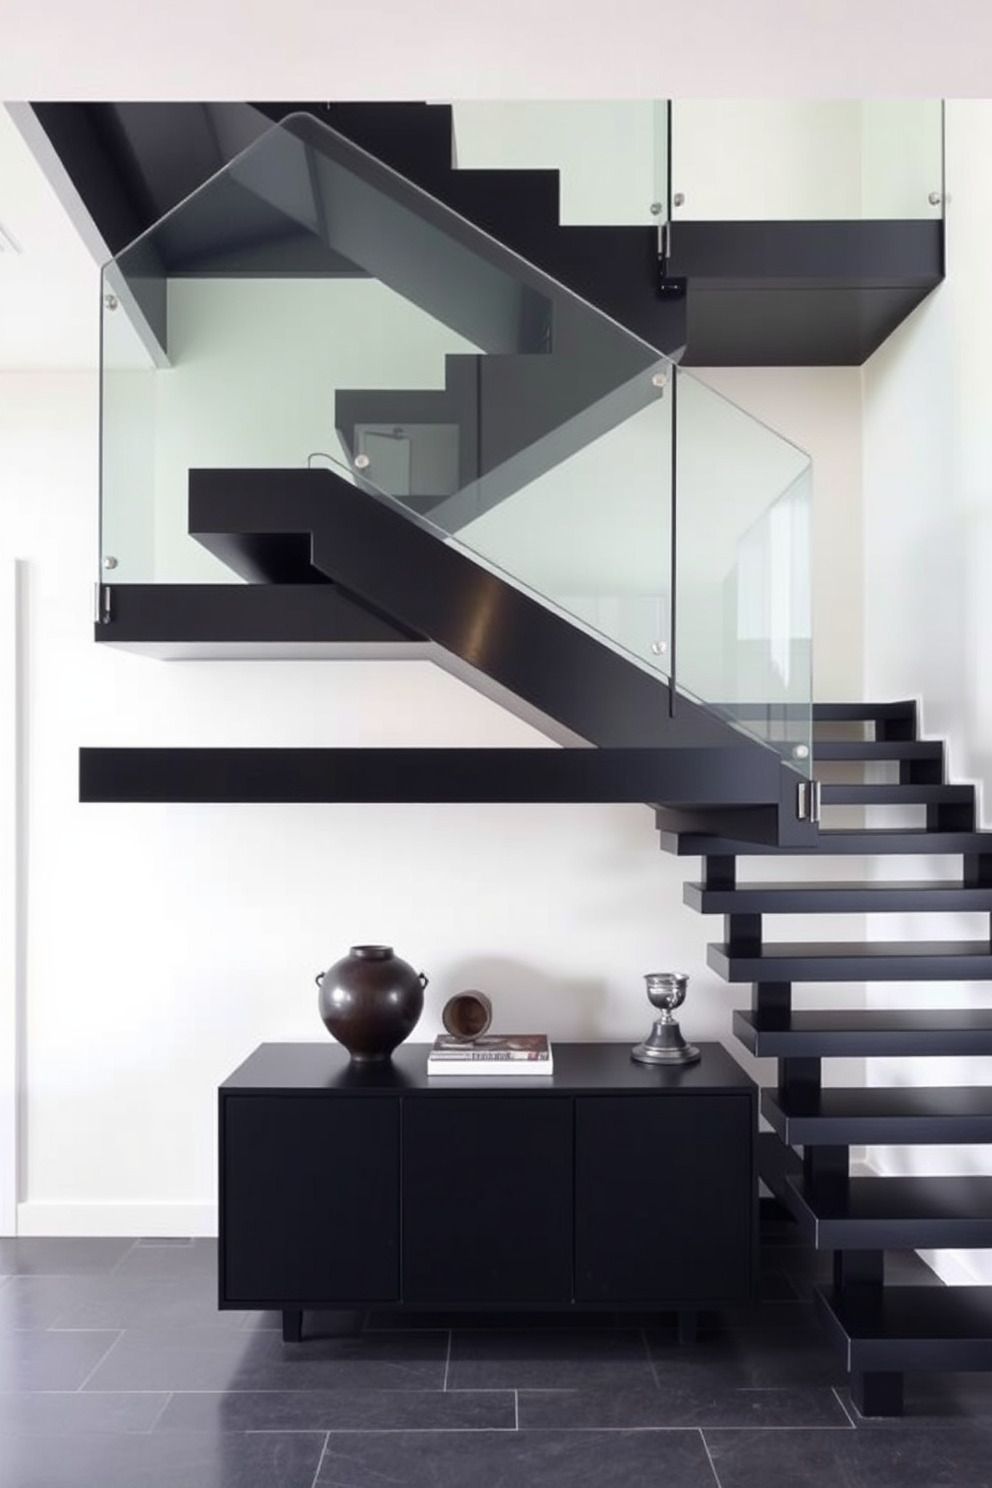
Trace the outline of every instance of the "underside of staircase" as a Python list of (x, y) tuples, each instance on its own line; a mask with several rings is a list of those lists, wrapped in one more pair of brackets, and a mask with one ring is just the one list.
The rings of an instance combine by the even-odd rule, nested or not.
[[(725, 915), (724, 940), (708, 947), (708, 964), (729, 981), (752, 984), (751, 1009), (734, 1013), (734, 1034), (753, 1055), (777, 1060), (777, 1085), (762, 1091), (761, 1110), (772, 1132), (764, 1138), (763, 1178), (813, 1247), (833, 1254), (833, 1281), (815, 1296), (826, 1329), (845, 1357), (856, 1407), (865, 1415), (900, 1414), (906, 1372), (992, 1370), (992, 1286), (913, 1287), (885, 1284), (887, 1251), (992, 1248), (992, 1176), (865, 1176), (851, 1162), (851, 1148), (942, 1143), (958, 1146), (992, 1143), (992, 1091), (985, 1085), (829, 1087), (822, 1082), (824, 1059), (973, 1057), (992, 1054), (992, 1007), (857, 1007), (804, 1011), (792, 1008), (795, 984), (876, 983), (992, 981), (992, 946), (987, 933), (975, 940), (780, 943), (764, 940), (762, 915), (992, 912), (992, 833), (976, 830), (974, 788), (945, 783), (943, 744), (918, 738), (915, 703), (817, 705), (815, 755), (822, 775), (848, 775), (822, 783), (823, 806), (912, 807), (925, 812), (924, 826), (821, 827), (819, 842), (807, 855), (804, 881), (737, 880), (737, 858), (783, 854), (729, 838), (669, 830), (667, 812), (657, 813), (665, 850), (703, 857), (703, 879), (685, 884), (684, 901), (700, 912)], [(953, 865), (940, 878), (899, 878), (894, 871), (859, 881), (831, 879), (827, 858), (855, 854), (877, 860), (912, 856), (949, 857)]]

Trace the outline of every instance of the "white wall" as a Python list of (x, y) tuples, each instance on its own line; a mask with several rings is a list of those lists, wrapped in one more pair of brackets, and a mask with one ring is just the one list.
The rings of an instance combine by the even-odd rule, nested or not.
[[(976, 782), (983, 791), (981, 821), (989, 827), (989, 785), (992, 780), (992, 677), (987, 662), (992, 562), (992, 367), (987, 353), (992, 340), (992, 295), (988, 279), (987, 248), (992, 220), (992, 186), (986, 166), (992, 144), (992, 102), (951, 101), (947, 105), (947, 281), (865, 365), (865, 683), (868, 697), (921, 697), (923, 733), (947, 739), (951, 780)], [(869, 1080), (882, 1084), (987, 1084), (992, 1074), (992, 1059), (869, 1061)], [(872, 1160), (884, 1172), (992, 1172), (989, 1148), (877, 1148)], [(879, 938), (939, 938), (988, 939), (988, 916), (879, 916), (874, 928)], [(983, 1006), (988, 1004), (988, 983), (874, 988), (870, 999), (879, 1005)], [(986, 1252), (942, 1253), (935, 1261), (949, 1280), (992, 1280), (992, 1257)], [(959, 859), (902, 860), (895, 872), (936, 879), (956, 876)], [(893, 876), (890, 863), (878, 868), (879, 876)]]

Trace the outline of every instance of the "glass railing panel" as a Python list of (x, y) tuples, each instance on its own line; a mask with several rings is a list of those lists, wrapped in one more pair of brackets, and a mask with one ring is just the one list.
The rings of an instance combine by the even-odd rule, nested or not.
[(938, 218), (943, 215), (944, 186), (943, 175), (943, 103), (936, 99), (877, 99), (862, 101), (861, 214), (865, 219), (897, 219)]
[(727, 221), (909, 219), (940, 217), (942, 210), (942, 106), (939, 100), (728, 100), (680, 99), (672, 104), (672, 190), (684, 198), (674, 212), (675, 221)]
[(805, 773), (811, 768), (811, 604), (810, 457), (691, 375), (678, 370), (675, 402), (676, 580), (675, 674), (678, 691), (699, 699), (743, 730), (764, 740)]
[[(444, 527), (451, 532), (537, 477), (536, 460), (557, 464), (628, 417), (660, 353), (551, 278), (312, 118), (297, 115), (257, 142), (108, 266), (105, 355), (103, 385), (103, 553), (115, 555), (130, 582), (237, 582), (233, 575), (187, 535), (187, 474), (195, 467), (299, 467), (319, 453), (344, 461), (418, 512), (444, 503)], [(139, 407), (118, 374), (116, 340), (134, 326), (168, 358)], [(140, 473), (127, 451), (142, 444)]]
[(671, 102), (667, 100), (653, 100), (651, 106), (652, 169), (652, 189), (650, 211), (652, 217), (660, 227), (669, 222), (671, 211), (671, 184), (670, 177), (671, 155)]
[(564, 225), (613, 226), (643, 225), (652, 220), (651, 203), (667, 201), (667, 146), (658, 133), (666, 128), (666, 105), (654, 100), (578, 100), (454, 101), (455, 158), (460, 169), (558, 169), (560, 173), (560, 220)]
[[(667, 677), (670, 673), (672, 616), (671, 459), (672, 399), (668, 389), (673, 366), (661, 359), (581, 416), (583, 429), (555, 433), (525, 452), (517, 467), (512, 493), (492, 502), (483, 481), (479, 516), (450, 523), (450, 507), (441, 506), (426, 515), (436, 529), (474, 558), (499, 571), (642, 666)], [(496, 470), (492, 477), (502, 489), (504, 472)], [(524, 479), (523, 462), (528, 461), (533, 474)]]
[[(531, 449), (531, 478), (517, 471), (514, 490), (472, 518), (451, 502), (428, 507), (406, 501), (371, 479), (371, 471), (329, 459), (323, 462), (374, 498), (384, 500), (447, 543), (650, 672), (667, 678), (671, 671), (673, 610), (672, 587), (672, 364), (662, 358), (604, 404), (586, 411), (584, 433), (561, 458), (560, 439), (551, 436), (552, 450)], [(668, 708), (664, 693), (658, 703)]]
[(107, 582), (145, 583), (155, 572), (155, 444), (157, 379), (150, 353), (138, 330), (145, 322), (139, 306), (128, 295), (128, 287), (112, 264), (101, 276), (101, 500), (99, 557), (100, 575)]
[[(110, 265), (105, 275), (103, 406), (103, 560), (115, 559), (114, 577), (127, 582), (241, 582), (188, 534), (188, 471), (193, 468), (291, 468), (331, 461), (363, 487), (536, 596), (658, 676), (676, 672), (677, 685), (778, 749), (808, 740), (808, 629), (790, 600), (783, 639), (780, 597), (772, 615), (754, 621), (749, 588), (765, 543), (777, 569), (784, 552), (781, 520), (760, 528), (774, 500), (799, 487), (806, 456), (708, 389), (679, 373), (659, 351), (311, 117), (297, 116), (265, 135)], [(673, 626), (673, 469), (678, 492), (680, 594)], [(135, 344), (169, 359), (155, 371), (130, 368)], [(653, 147), (648, 152), (648, 209), (659, 187)], [(794, 560), (808, 562), (797, 521), (791, 528)]]

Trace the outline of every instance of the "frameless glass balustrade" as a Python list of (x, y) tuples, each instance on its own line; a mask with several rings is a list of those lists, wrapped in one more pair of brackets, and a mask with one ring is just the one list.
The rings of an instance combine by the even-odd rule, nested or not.
[(943, 119), (940, 99), (814, 100), (738, 100), (676, 99), (671, 110), (673, 221), (812, 221), (940, 218), (943, 211)]
[(811, 462), (805, 452), (768, 429), (697, 378), (679, 369), (675, 392), (676, 608), (675, 641), (676, 679), (679, 690), (705, 701), (730, 721), (771, 744), (805, 774), (811, 769)]
[[(794, 601), (783, 619), (778, 575), (789, 562), (795, 596), (808, 589), (808, 534), (795, 519), (786, 544), (776, 503), (797, 501), (806, 459), (788, 443), (692, 379), (649, 343), (309, 115), (276, 126), (105, 268), (103, 281), (101, 576), (116, 583), (240, 583), (240, 579), (188, 535), (188, 471), (195, 468), (292, 468), (329, 464), (369, 494), (501, 574), (605, 643), (795, 761), (808, 738), (809, 636)], [(652, 105), (645, 117), (647, 208), (639, 207), (641, 228), (666, 184), (657, 173), (669, 149), (656, 130), (669, 111)], [(779, 596), (767, 615), (754, 597), (758, 571), (762, 590)], [(658, 707), (671, 708), (671, 689), (661, 688)]]

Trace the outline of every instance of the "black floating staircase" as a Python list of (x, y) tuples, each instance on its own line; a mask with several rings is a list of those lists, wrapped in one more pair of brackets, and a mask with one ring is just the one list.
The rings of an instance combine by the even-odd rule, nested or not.
[[(925, 810), (924, 827), (821, 828), (818, 846), (778, 849), (705, 833), (670, 830), (671, 813), (658, 811), (663, 846), (671, 852), (703, 856), (704, 878), (685, 886), (684, 901), (699, 911), (725, 915), (725, 941), (708, 947), (708, 964), (730, 981), (752, 983), (751, 1008), (734, 1014), (734, 1034), (754, 1055), (778, 1060), (778, 1086), (763, 1090), (761, 1109), (773, 1132), (764, 1138), (763, 1178), (815, 1248), (833, 1252), (833, 1284), (817, 1290), (816, 1301), (828, 1332), (845, 1355), (855, 1405), (866, 1415), (901, 1414), (906, 1371), (992, 1370), (992, 1287), (910, 1287), (885, 1284), (885, 1253), (900, 1250), (992, 1247), (992, 1177), (861, 1176), (851, 1171), (850, 1149), (865, 1144), (992, 1143), (992, 1090), (984, 1086), (824, 1088), (821, 1061), (830, 1058), (992, 1055), (992, 1008), (793, 1010), (793, 983), (992, 981), (992, 946), (987, 933), (981, 940), (770, 943), (763, 940), (762, 914), (988, 912), (992, 907), (992, 834), (976, 830), (974, 790), (945, 783), (943, 744), (918, 739), (915, 703), (816, 706), (819, 763), (896, 775), (894, 783), (826, 783), (821, 786), (825, 806), (914, 807)], [(831, 881), (826, 866), (807, 882), (737, 882), (737, 856), (774, 853), (956, 856), (963, 861), (958, 874), (931, 880)]]

